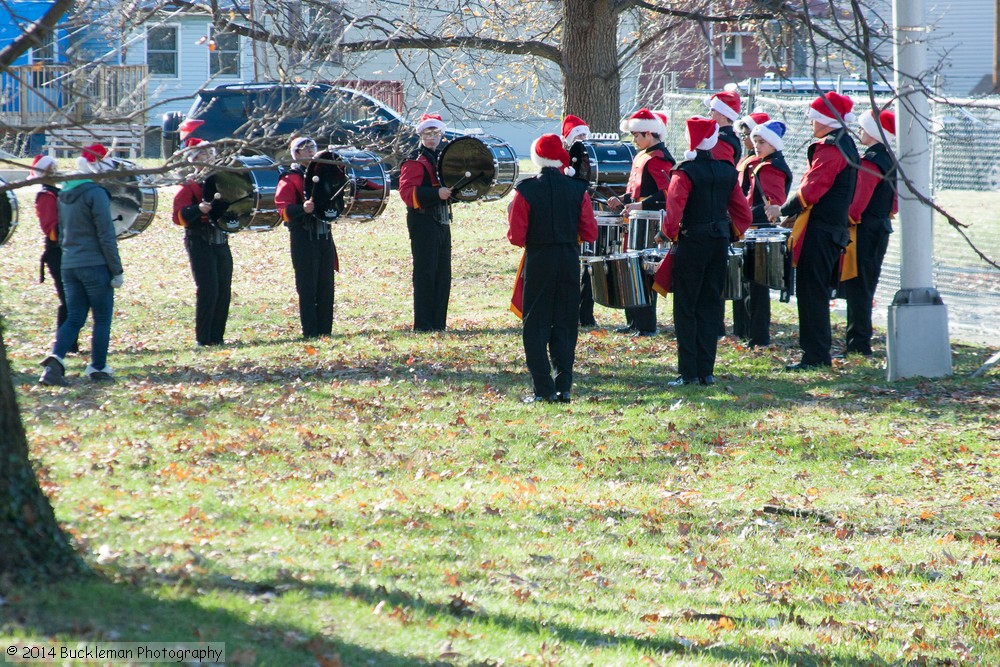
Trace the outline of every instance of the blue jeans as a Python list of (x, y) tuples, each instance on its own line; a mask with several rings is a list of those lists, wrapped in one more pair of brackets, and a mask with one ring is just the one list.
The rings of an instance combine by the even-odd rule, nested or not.
[(94, 324), (91, 345), (91, 365), (98, 370), (105, 368), (109, 345), (114, 299), (114, 289), (110, 286), (111, 276), (109, 268), (106, 265), (61, 269), (68, 311), (66, 320), (58, 329), (52, 354), (62, 359), (77, 338), (86, 320), (89, 310), (92, 314)]

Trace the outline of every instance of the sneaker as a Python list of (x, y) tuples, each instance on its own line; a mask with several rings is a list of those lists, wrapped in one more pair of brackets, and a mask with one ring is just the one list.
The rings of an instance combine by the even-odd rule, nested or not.
[(43, 372), (39, 380), (40, 384), (46, 386), (55, 386), (66, 387), (70, 385), (65, 378), (65, 369), (63, 364), (57, 357), (49, 355), (41, 364), (44, 368)]
[(678, 387), (698, 384), (698, 379), (694, 378), (684, 378), (683, 376), (679, 376), (674, 380), (667, 382), (667, 387)]

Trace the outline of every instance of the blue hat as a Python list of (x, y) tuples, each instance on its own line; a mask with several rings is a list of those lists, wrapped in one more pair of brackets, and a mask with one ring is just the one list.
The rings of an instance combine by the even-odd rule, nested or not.
[(775, 120), (756, 125), (751, 132), (751, 137), (755, 136), (759, 136), (773, 147), (777, 151), (783, 151), (783, 137), (787, 129), (785, 123)]

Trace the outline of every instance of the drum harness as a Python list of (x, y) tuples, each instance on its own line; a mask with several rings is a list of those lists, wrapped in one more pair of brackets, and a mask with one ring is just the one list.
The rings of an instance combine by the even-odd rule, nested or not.
[[(311, 214), (304, 214), (300, 222), (309, 233), (311, 239), (319, 240), (331, 237), (331, 222)], [(305, 167), (296, 162), (289, 170), (279, 177), (284, 179), (288, 174), (293, 172), (298, 173), (302, 176), (303, 182), (303, 193), (296, 192), (299, 199), (298, 203), (302, 205), (307, 198), (305, 195), (305, 189), (309, 188), (311, 192), (311, 185), (307, 180), (305, 176)]]

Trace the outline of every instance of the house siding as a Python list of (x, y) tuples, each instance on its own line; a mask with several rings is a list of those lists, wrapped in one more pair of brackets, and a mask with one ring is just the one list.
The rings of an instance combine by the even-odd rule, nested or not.
[(930, 30), (929, 41), (928, 67), (941, 62), (941, 90), (944, 94), (960, 96), (969, 95), (984, 79), (992, 75), (993, 60), (994, 0), (928, 0), (926, 7), (927, 24)]

